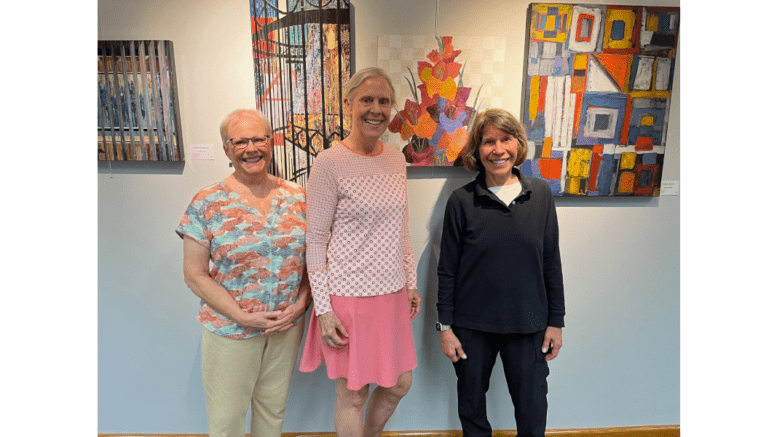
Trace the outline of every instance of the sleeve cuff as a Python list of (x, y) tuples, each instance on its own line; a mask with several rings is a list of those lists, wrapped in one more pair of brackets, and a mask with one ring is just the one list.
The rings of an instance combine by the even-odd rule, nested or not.
[(564, 326), (564, 315), (562, 314), (556, 315), (550, 314), (548, 322), (548, 326), (563, 328)]
[(414, 257), (412, 253), (408, 253), (403, 255), (403, 264), (405, 272), (406, 281), (406, 285), (408, 289), (417, 289), (417, 275)]
[(326, 277), (326, 269), (322, 269), (314, 272), (308, 272), (312, 293), (314, 306), (316, 315), (321, 315), (332, 311)]
[(444, 312), (438, 312), (438, 322), (443, 325), (452, 325), (452, 312), (448, 312), (446, 311)]

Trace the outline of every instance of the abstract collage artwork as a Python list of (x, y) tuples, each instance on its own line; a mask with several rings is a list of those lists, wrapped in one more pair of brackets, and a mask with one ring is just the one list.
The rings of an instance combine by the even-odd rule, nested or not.
[(351, 8), (349, 0), (328, 0), (312, 2), (308, 0), (250, 0), (256, 105), (269, 118), (274, 131), (274, 174), (304, 186), (316, 155), (347, 135), (349, 120), (343, 109), (343, 90), (351, 74), (352, 39), (350, 34)]
[(550, 185), (555, 196), (659, 196), (663, 168), (679, 28), (680, 8), (574, 4), (542, 4), (530, 4), (528, 18), (523, 120), (529, 139), (529, 154), (521, 169), (526, 175), (544, 178)]
[(99, 161), (184, 161), (177, 91), (173, 45), (171, 41), (133, 40), (104, 41), (98, 41), (98, 106), (97, 141)]
[(378, 39), (378, 66), (385, 70), (391, 78), (397, 94), (397, 113), (382, 138), (383, 142), (403, 151), (408, 164), (412, 166), (451, 166), (466, 142), (468, 129), (472, 121), (472, 114), (482, 107), (500, 106), (505, 73), (505, 39), (493, 37), (443, 37), (408, 35), (380, 35)]

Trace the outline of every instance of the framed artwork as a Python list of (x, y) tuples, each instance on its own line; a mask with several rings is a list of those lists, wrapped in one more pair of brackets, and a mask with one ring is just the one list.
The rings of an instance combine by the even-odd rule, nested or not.
[(273, 172), (280, 177), (305, 185), (316, 154), (348, 135), (350, 121), (343, 109), (343, 90), (351, 75), (353, 44), (350, 31), (353, 12), (349, 0), (326, 0), (322, 1), (298, 0), (250, 0), (256, 97), (256, 105), (269, 119), (273, 129), (275, 147)]
[(663, 168), (679, 27), (680, 9), (676, 7), (662, 7), (537, 3), (529, 5), (523, 101), (523, 122), (529, 138), (529, 155), (521, 169), (526, 175), (544, 178), (549, 183), (555, 196), (659, 196)]
[(469, 37), (402, 35), (380, 35), (378, 39), (378, 66), (384, 69), (391, 78), (397, 94), (398, 111), (382, 139), (385, 143), (402, 150), (409, 165), (414, 166), (452, 166), (466, 142), (469, 128), (478, 109), (493, 106), (500, 106), (505, 72), (505, 39), (493, 37)]
[(184, 161), (174, 61), (173, 45), (171, 41), (98, 41), (98, 161)]

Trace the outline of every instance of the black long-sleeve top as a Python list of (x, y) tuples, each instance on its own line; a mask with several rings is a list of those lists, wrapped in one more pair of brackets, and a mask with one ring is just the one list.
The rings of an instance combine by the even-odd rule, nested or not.
[(533, 333), (551, 326), (563, 328), (565, 311), (563, 281), (558, 236), (558, 224), (554, 201), (548, 184), (543, 180), (522, 175), (515, 167), (512, 172), (518, 176), (522, 185), (522, 191), (508, 207), (487, 188), (484, 172), (480, 173), (474, 181), (454, 191), (449, 198), (445, 212), (438, 269), (438, 319), (440, 323), (493, 333)]

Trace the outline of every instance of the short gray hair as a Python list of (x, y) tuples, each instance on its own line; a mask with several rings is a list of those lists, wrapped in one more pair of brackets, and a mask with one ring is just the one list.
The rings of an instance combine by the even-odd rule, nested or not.
[(261, 111), (253, 109), (237, 109), (228, 114), (223, 120), (220, 125), (220, 133), (224, 146), (227, 142), (229, 140), (227, 131), (230, 125), (238, 120), (241, 115), (248, 114), (253, 115), (266, 125), (271, 135), (272, 133), (272, 127), (268, 119)]

